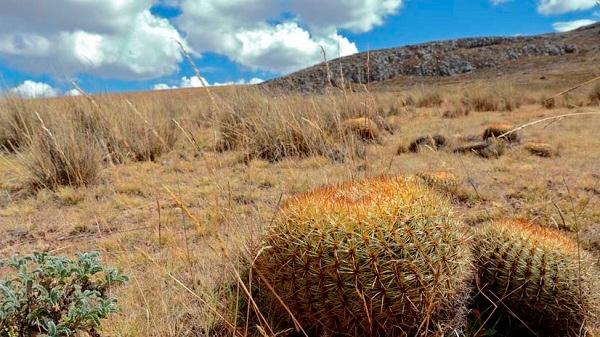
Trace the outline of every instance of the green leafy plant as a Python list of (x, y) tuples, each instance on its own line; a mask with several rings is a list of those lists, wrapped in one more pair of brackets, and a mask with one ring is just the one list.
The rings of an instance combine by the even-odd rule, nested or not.
[(5, 261), (0, 261), (0, 272), (8, 271), (8, 278), (0, 281), (0, 337), (42, 336), (53, 337), (71, 336), (81, 333), (86, 333), (90, 336), (99, 336), (98, 330), (102, 319), (117, 311), (116, 298), (111, 295), (111, 286), (126, 282), (128, 278), (114, 269), (107, 269), (102, 266), (98, 253), (91, 252), (78, 254), (76, 259), (71, 260), (64, 257), (55, 256), (44, 253), (34, 253), (30, 256), (13, 258)]

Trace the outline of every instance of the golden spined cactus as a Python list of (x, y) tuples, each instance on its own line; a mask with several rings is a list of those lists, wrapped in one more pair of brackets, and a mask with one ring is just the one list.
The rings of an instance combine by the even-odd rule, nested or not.
[(473, 242), (479, 277), (479, 286), (487, 298), (498, 303), (540, 336), (579, 336), (600, 323), (600, 275), (590, 255), (584, 251), (578, 250), (577, 244), (557, 230), (544, 228), (522, 221), (508, 220), (494, 223), (478, 231)]
[(342, 122), (341, 126), (343, 131), (347, 134), (356, 136), (365, 141), (380, 142), (381, 140), (381, 133), (377, 124), (372, 120), (366, 117), (360, 117), (358, 118), (348, 119)]
[(464, 307), (472, 275), (471, 256), (464, 234), (464, 228), (451, 213), (447, 200), (414, 179), (400, 178), (377, 178), (326, 187), (292, 198), (282, 209), (281, 215), (264, 240), (264, 249), (257, 259), (255, 269), (275, 290), (281, 301), (269, 291), (263, 292), (273, 312), (286, 314), (280, 303), (284, 302), (305, 329), (328, 334), (354, 336), (403, 336), (440, 335), (461, 325), (465, 312)]
[[(512, 131), (515, 127), (511, 124), (499, 123), (497, 124), (492, 124), (487, 127), (484, 131), (482, 137), (485, 141), (489, 138), (498, 138), (508, 132)], [(513, 132), (501, 138), (511, 142), (518, 142), (520, 139), (518, 132)]]
[(550, 158), (558, 156), (558, 151), (551, 145), (547, 143), (536, 141), (530, 141), (523, 145), (524, 149), (533, 155), (546, 158)]

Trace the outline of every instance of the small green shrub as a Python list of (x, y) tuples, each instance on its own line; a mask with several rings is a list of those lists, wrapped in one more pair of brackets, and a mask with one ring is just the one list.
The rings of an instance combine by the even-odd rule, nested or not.
[(125, 282), (128, 278), (114, 269), (105, 269), (101, 264), (98, 253), (80, 253), (75, 260), (35, 252), (32, 256), (14, 258), (0, 262), (0, 270), (8, 270), (8, 278), (0, 282), (0, 337), (21, 337), (38, 336), (57, 337), (70, 336), (86, 333), (91, 337), (99, 336), (98, 332), (102, 319), (117, 311), (116, 300), (110, 293), (111, 286)]

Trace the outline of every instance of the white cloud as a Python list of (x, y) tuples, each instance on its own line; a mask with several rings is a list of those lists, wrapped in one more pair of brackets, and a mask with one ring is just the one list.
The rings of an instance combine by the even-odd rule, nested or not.
[(83, 94), (78, 90), (76, 89), (70, 89), (63, 94), (66, 96), (79, 96)]
[(496, 6), (513, 1), (511, 0), (490, 0), (491, 3), (495, 6)]
[(247, 85), (258, 84), (264, 82), (264, 80), (255, 77), (247, 81), (245, 79), (241, 79), (237, 81), (221, 82), (217, 82), (210, 84), (205, 78), (201, 77), (194, 76), (192, 77), (182, 77), (177, 85), (170, 85), (163, 83), (156, 84), (153, 86), (153, 90), (163, 90), (183, 88), (193, 88), (207, 86), (216, 86), (239, 85)]
[(245, 79), (241, 79), (237, 81), (221, 82), (223, 83), (217, 82), (213, 83), (212, 86), (219, 86), (240, 85), (253, 85), (262, 83), (265, 80), (258, 78), (254, 77), (247, 81)]
[(206, 86), (209, 84), (208, 83), (205, 78), (196, 76), (191, 76), (193, 77), (182, 77), (180, 87), (185, 88), (193, 88)]
[(597, 0), (540, 0), (538, 4), (538, 11), (543, 14), (546, 15), (561, 14), (574, 11), (585, 10), (590, 9), (599, 4)]
[[(381, 23), (386, 15), (393, 13), (400, 7), (401, 0), (344, 0), (318, 1), (318, 6), (311, 8), (310, 4), (316, 0), (299, 1), (261, 0), (182, 0), (181, 7), (183, 13), (177, 21), (178, 26), (187, 33), (187, 40), (197, 53), (211, 51), (225, 55), (234, 61), (250, 69), (284, 73), (300, 69), (322, 61), (321, 45), (329, 56), (344, 56), (358, 52), (356, 45), (337, 32), (337, 28), (345, 28), (357, 31), (365, 31)], [(281, 16), (284, 12), (288, 13), (287, 19), (281, 21)]]
[(565, 32), (573, 30), (581, 27), (584, 26), (592, 24), (596, 22), (595, 20), (585, 19), (580, 19), (582, 20), (578, 20), (563, 22), (557, 22), (553, 24), (553, 27), (556, 31), (561, 32)]
[(19, 1), (0, 1), (0, 56), (11, 64), (21, 69), (35, 73), (51, 73), (58, 76), (71, 76), (84, 72), (110, 78), (127, 79), (151, 78), (169, 74), (177, 70), (182, 57), (174, 40), (184, 40), (169, 21), (152, 15), (149, 10), (155, 0), (57, 0), (53, 1), (21, 0)]
[(286, 22), (275, 26), (264, 25), (251, 30), (238, 32), (235, 36), (239, 45), (232, 51), (232, 59), (254, 70), (260, 69), (285, 73), (300, 69), (319, 62), (323, 61), (321, 46), (325, 49), (327, 56), (344, 56), (353, 54), (358, 52), (356, 45), (334, 31), (327, 35), (314, 36), (294, 22)]
[(21, 84), (9, 90), (10, 93), (19, 97), (26, 98), (35, 98), (56, 97), (61, 93), (56, 89), (46, 83), (27, 80)]
[(313, 28), (328, 27), (348, 29), (355, 32), (366, 32), (377, 26), (382, 25), (386, 16), (394, 14), (399, 10), (403, 3), (403, 0), (329, 0), (325, 1), (321, 0), (303, 0), (301, 1), (290, 1), (290, 7), (291, 11), (298, 14), (303, 21)]
[[(28, 0), (0, 1), (0, 58), (11, 66), (33, 73), (49, 73), (56, 76), (69, 78), (84, 73), (115, 79), (146, 79), (165, 76), (176, 72), (183, 59), (175, 40), (182, 41), (195, 57), (207, 52), (220, 54), (248, 69), (284, 73), (291, 72), (322, 61), (321, 46), (329, 58), (357, 53), (357, 46), (340, 32), (341, 28), (361, 34), (383, 24), (386, 18), (397, 13), (403, 5), (404, 0), (175, 0), (58, 0), (50, 1)], [(156, 4), (179, 7), (182, 15), (169, 20), (151, 14), (150, 8)]]
[(175, 89), (178, 87), (176, 86), (169, 86), (168, 84), (162, 83), (158, 83), (153, 86), (153, 90), (162, 90)]

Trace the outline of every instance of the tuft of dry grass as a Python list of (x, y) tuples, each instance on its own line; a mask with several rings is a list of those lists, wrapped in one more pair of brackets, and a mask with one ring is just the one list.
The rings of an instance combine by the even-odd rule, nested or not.
[(86, 102), (80, 102), (71, 109), (83, 129), (91, 133), (103, 147), (106, 153), (106, 158), (114, 163), (121, 163), (128, 160), (139, 161), (154, 161), (161, 155), (171, 150), (177, 141), (179, 131), (172, 120), (172, 113), (162, 103), (151, 100), (143, 101), (136, 106), (127, 100), (121, 101), (104, 100), (99, 103), (90, 104)]
[(432, 87), (422, 87), (416, 100), (415, 105), (416, 107), (420, 108), (437, 107), (441, 106), (444, 101), (439, 89), (435, 87), (431, 88)]
[(76, 128), (65, 119), (60, 125), (49, 126), (48, 127), (40, 117), (40, 126), (35, 130), (27, 151), (21, 155), (23, 165), (27, 168), (30, 178), (30, 182), (34, 188), (42, 187), (52, 189), (62, 186), (83, 186), (93, 184), (96, 180), (101, 169), (102, 152), (92, 135)]
[(38, 123), (34, 116), (33, 112), (35, 106), (27, 103), (23, 100), (9, 96), (0, 101), (0, 150), (12, 152), (16, 151), (20, 148), (27, 146), (34, 134), (34, 128)]
[(510, 83), (500, 82), (492, 85), (480, 86), (473, 86), (465, 89), (462, 100), (464, 105), (469, 107), (478, 112), (501, 111), (513, 111), (519, 108), (522, 104), (524, 99), (522, 94)]
[(298, 97), (270, 98), (258, 92), (245, 92), (235, 97), (229, 108), (221, 111), (217, 117), (218, 134), (217, 149), (221, 151), (235, 149), (242, 150), (248, 159), (255, 158), (275, 162), (288, 157), (307, 157), (315, 155), (324, 156), (337, 161), (348, 157), (363, 156), (364, 145), (360, 144), (362, 140), (376, 140), (379, 136), (379, 127), (389, 128), (378, 111), (370, 108), (372, 102), (354, 102), (347, 97), (340, 100), (336, 96), (311, 98)]
[(467, 116), (469, 115), (471, 111), (472, 106), (471, 108), (470, 104), (465, 104), (461, 102), (462, 103), (457, 103), (452, 106), (452, 107), (448, 109), (443, 112), (442, 117), (447, 118), (457, 118)]

